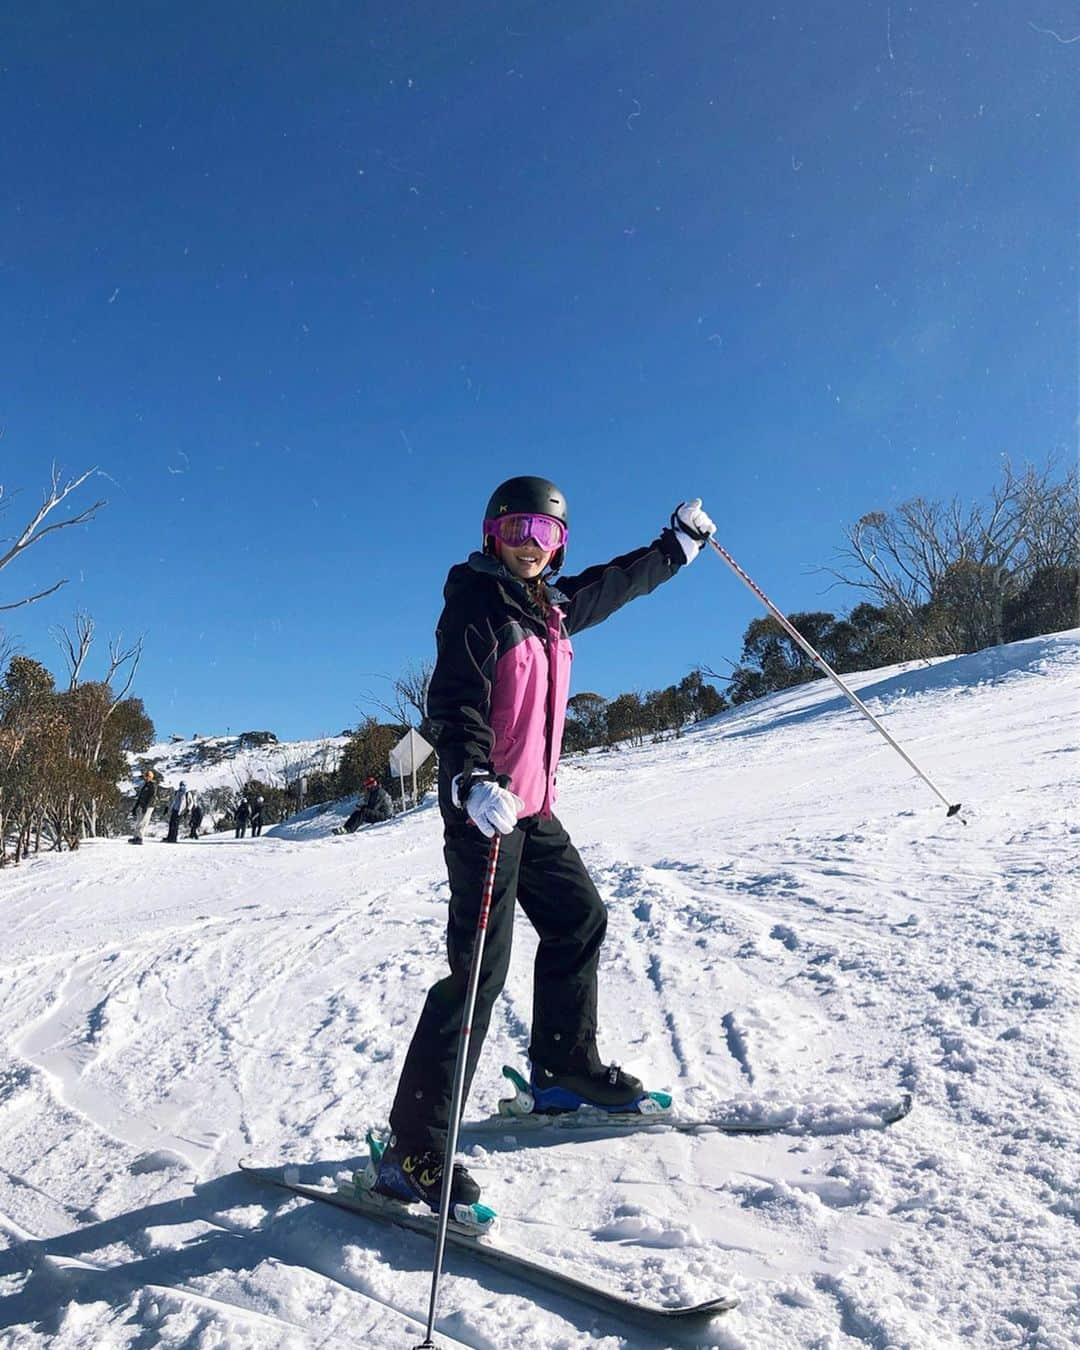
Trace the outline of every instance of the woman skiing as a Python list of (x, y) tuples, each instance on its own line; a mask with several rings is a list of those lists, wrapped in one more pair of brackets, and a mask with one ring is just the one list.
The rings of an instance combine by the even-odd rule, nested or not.
[[(376, 1189), (392, 1197), (439, 1207), (456, 1054), (491, 835), (502, 836), (465, 1075), (466, 1097), (494, 1005), (508, 972), (515, 896), (538, 934), (529, 1054), (536, 1109), (591, 1106), (610, 1111), (632, 1111), (643, 1095), (642, 1083), (614, 1065), (604, 1066), (597, 1048), (597, 967), (608, 918), (602, 901), (553, 807), (570, 678), (571, 635), (602, 621), (627, 602), (654, 590), (695, 557), (715, 527), (697, 499), (681, 503), (655, 542), (552, 585), (566, 555), (568, 520), (564, 494), (544, 478), (516, 476), (495, 489), (483, 520), (483, 550), (450, 569), (427, 704), (439, 757), (439, 798), (450, 887), (448, 942), (450, 973), (430, 988), (409, 1048), (390, 1115), (391, 1139), (377, 1166)], [(479, 1199), (479, 1187), (463, 1166), (453, 1167), (452, 1204), (470, 1206)]]

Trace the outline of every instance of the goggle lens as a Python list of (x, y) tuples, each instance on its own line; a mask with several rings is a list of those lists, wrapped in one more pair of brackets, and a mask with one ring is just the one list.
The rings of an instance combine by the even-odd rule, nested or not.
[(493, 534), (510, 547), (520, 547), (531, 539), (543, 552), (553, 552), (565, 544), (567, 531), (563, 523), (550, 516), (535, 514), (520, 513), (502, 516), (484, 523), (485, 534)]

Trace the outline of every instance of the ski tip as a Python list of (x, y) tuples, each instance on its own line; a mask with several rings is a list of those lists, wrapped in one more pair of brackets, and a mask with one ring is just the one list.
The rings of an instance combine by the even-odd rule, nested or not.
[(729, 1294), (714, 1299), (694, 1307), (688, 1310), (688, 1316), (692, 1317), (696, 1315), (705, 1318), (710, 1318), (718, 1314), (734, 1310), (740, 1305), (740, 1300), (735, 1294)]
[(238, 1161), (239, 1170), (244, 1173), (264, 1180), (276, 1183), (283, 1182), (288, 1185), (298, 1184), (301, 1180), (301, 1173), (299, 1164), (260, 1161), (250, 1158), (243, 1158)]
[(255, 1157), (244, 1157), (239, 1160), (237, 1165), (240, 1170), (246, 1172), (261, 1173), (279, 1171), (282, 1165), (280, 1160), (269, 1161)]

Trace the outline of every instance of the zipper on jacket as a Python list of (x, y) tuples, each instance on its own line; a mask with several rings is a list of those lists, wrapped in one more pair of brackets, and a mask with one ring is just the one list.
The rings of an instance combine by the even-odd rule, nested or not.
[(557, 685), (556, 672), (556, 664), (562, 620), (561, 613), (554, 606), (546, 623), (548, 670), (548, 686), (545, 715), (545, 794), (541, 814), (545, 817), (551, 817), (553, 743), (554, 709)]

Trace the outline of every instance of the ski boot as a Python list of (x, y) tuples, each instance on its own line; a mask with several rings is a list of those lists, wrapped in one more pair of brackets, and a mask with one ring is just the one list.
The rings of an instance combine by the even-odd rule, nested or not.
[[(441, 1203), (445, 1155), (440, 1151), (429, 1149), (410, 1150), (393, 1136), (386, 1144), (370, 1131), (367, 1136), (369, 1159), (367, 1166), (353, 1176), (357, 1191), (405, 1204), (423, 1202), (435, 1214), (439, 1213)], [(452, 1178), (450, 1218), (456, 1228), (474, 1235), (492, 1231), (498, 1221), (495, 1211), (479, 1203), (480, 1188), (464, 1166), (455, 1163)]]
[(669, 1093), (645, 1090), (641, 1082), (614, 1064), (577, 1071), (554, 1072), (533, 1064), (529, 1083), (515, 1070), (507, 1066), (501, 1071), (515, 1089), (514, 1097), (499, 1101), (499, 1114), (506, 1116), (549, 1118), (571, 1115), (596, 1115), (614, 1122), (624, 1119), (638, 1120), (642, 1116), (661, 1117), (670, 1111), (672, 1099)]

